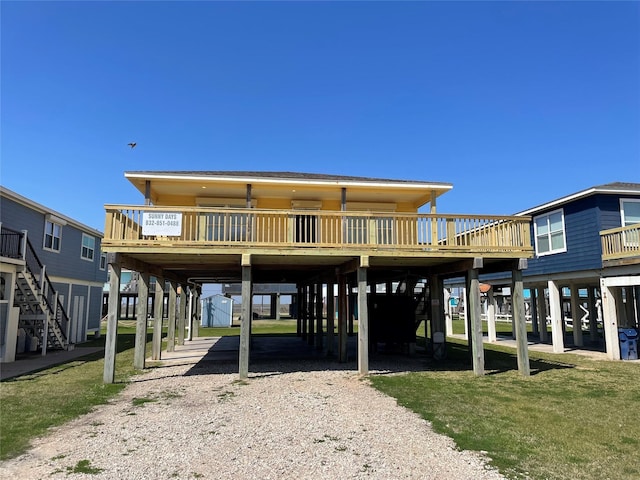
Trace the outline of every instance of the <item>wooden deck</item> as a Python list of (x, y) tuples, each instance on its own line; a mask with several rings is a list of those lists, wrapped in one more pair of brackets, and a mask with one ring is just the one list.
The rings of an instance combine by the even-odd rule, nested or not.
[(635, 264), (640, 263), (640, 224), (628, 225), (630, 226), (616, 228), (602, 231), (600, 233), (602, 245), (602, 255), (603, 265), (606, 266), (617, 264)]
[[(263, 252), (281, 253), (302, 250), (307, 254), (314, 252), (356, 255), (372, 254), (456, 256), (462, 254), (519, 258), (531, 256), (530, 221), (529, 217), (418, 214), (371, 212), (288, 211), (278, 210), (127, 206), (107, 205), (106, 210), (106, 224), (102, 247), (106, 252), (141, 251), (150, 248), (157, 252), (165, 248), (184, 253), (207, 249), (224, 248), (225, 253), (259, 248)], [(149, 234), (147, 228), (162, 218), (170, 217), (156, 214), (177, 214), (171, 220), (174, 231), (167, 235)]]

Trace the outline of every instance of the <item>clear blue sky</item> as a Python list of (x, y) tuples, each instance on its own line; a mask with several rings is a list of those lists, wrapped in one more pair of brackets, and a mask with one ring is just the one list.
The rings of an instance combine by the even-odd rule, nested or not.
[[(510, 214), (595, 185), (615, 181), (640, 182), (640, 2), (13, 2), (4, 0), (1, 6), (1, 185), (100, 230), (104, 229), (104, 203), (143, 203), (142, 197), (122, 175), (127, 170), (279, 170), (449, 182), (455, 187), (438, 201), (442, 213)], [(132, 151), (126, 144), (133, 141), (139, 145)]]

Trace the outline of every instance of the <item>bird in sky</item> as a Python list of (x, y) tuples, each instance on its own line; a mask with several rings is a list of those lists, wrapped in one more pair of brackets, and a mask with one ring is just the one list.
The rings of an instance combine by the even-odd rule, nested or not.
[(136, 147), (137, 143), (135, 142), (130, 142), (132, 143), (128, 143), (128, 146), (132, 147), (130, 148), (132, 149)]

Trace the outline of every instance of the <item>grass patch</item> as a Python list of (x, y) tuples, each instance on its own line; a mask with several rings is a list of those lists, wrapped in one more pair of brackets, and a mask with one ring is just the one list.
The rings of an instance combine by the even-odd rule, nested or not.
[(95, 474), (102, 473), (103, 469), (92, 467), (90, 461), (85, 459), (86, 460), (81, 460), (73, 467), (68, 467), (67, 469), (68, 473), (81, 474)]
[[(65, 364), (2, 382), (0, 392), (0, 461), (14, 457), (28, 449), (32, 439), (45, 434), (49, 428), (61, 425), (77, 417), (87, 413), (95, 406), (103, 404), (116, 395), (125, 387), (129, 378), (136, 372), (133, 367), (133, 357), (135, 337), (135, 329), (123, 325), (119, 330), (117, 346), (116, 367), (116, 384), (103, 384), (104, 354), (99, 352)], [(82, 346), (104, 346), (105, 337), (88, 342)]]
[(565, 479), (640, 478), (637, 434), (640, 430), (640, 416), (636, 414), (640, 388), (637, 379), (638, 365), (624, 362), (597, 361), (575, 355), (558, 355), (530, 352), (532, 376), (527, 378), (519, 376), (514, 349), (485, 345), (485, 362), (488, 375), (475, 377), (469, 366), (466, 342), (454, 341), (449, 344), (448, 361), (433, 365), (433, 371), (384, 376), (370, 376), (373, 386), (397, 399), (398, 403), (418, 413), (433, 424), (435, 430), (453, 438), (460, 448), (488, 452), (494, 466), (510, 478)]

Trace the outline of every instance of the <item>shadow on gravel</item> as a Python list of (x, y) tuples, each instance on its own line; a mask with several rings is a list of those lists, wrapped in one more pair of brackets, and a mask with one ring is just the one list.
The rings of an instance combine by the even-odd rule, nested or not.
[[(328, 356), (324, 349), (320, 349), (295, 335), (254, 335), (251, 340), (249, 371), (249, 378), (258, 378), (296, 372), (329, 371), (347, 371), (357, 375), (357, 336), (349, 337), (347, 345), (347, 363), (339, 363), (336, 355)], [(370, 349), (369, 362), (369, 374), (393, 374), (409, 372), (444, 371), (472, 371), (471, 357), (467, 346), (455, 343), (447, 343), (447, 356), (444, 360), (436, 361), (422, 347), (418, 346), (414, 355), (410, 356), (392, 349), (385, 352), (383, 344), (373, 353)], [(221, 337), (202, 357), (185, 372), (184, 376), (223, 374), (238, 374), (239, 336)], [(485, 349), (485, 370), (487, 375), (494, 375), (517, 370), (517, 358), (515, 353), (493, 351)], [(574, 365), (558, 362), (530, 359), (531, 375), (553, 369), (573, 368)], [(150, 368), (166, 368), (161, 365)]]
[[(339, 363), (336, 354), (328, 356), (324, 349), (320, 349), (295, 335), (256, 335), (251, 338), (249, 372), (249, 377), (262, 377), (295, 372), (335, 370), (333, 371), (351, 371), (357, 374), (357, 336), (349, 337), (347, 344), (347, 363)], [(238, 373), (239, 337), (223, 337), (211, 347), (201, 360), (185, 373), (185, 375), (227, 374)], [(380, 371), (394, 373), (427, 370), (427, 359), (422, 351), (412, 357), (397, 353), (380, 353), (370, 354), (369, 367), (372, 374)], [(337, 351), (337, 343), (333, 351)]]

